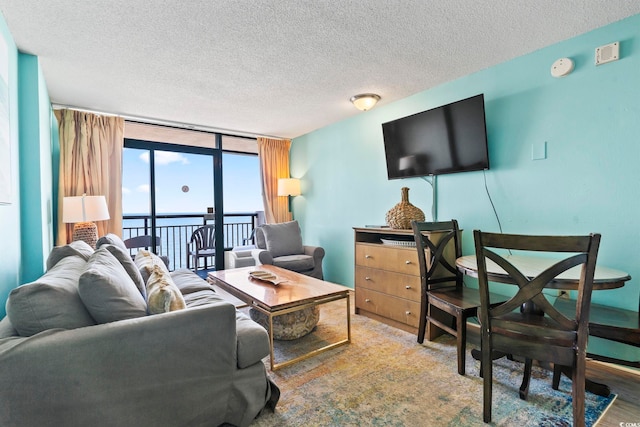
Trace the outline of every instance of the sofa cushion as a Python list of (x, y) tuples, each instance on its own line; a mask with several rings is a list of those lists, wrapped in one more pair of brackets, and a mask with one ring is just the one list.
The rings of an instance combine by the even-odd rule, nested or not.
[(301, 232), (297, 221), (289, 221), (289, 222), (274, 224), (266, 224), (261, 227), (265, 240), (266, 248), (274, 258), (281, 256), (288, 255), (303, 254), (304, 250), (302, 241)]
[(139, 270), (131, 257), (127, 251), (121, 249), (119, 246), (111, 244), (101, 246), (110, 252), (118, 260), (134, 283), (140, 292), (144, 300), (146, 300), (146, 287)]
[(147, 298), (148, 312), (151, 314), (158, 314), (182, 309), (186, 308), (186, 304), (180, 291), (173, 281), (170, 274), (163, 269), (160, 265), (154, 265), (151, 273), (147, 281)]
[(89, 244), (81, 240), (75, 241), (63, 246), (54, 247), (51, 251), (47, 259), (46, 268), (48, 270), (52, 269), (60, 260), (68, 256), (78, 256), (87, 261), (94, 251)]
[(273, 259), (273, 265), (289, 270), (297, 272), (312, 270), (315, 266), (315, 262), (313, 257), (309, 255), (288, 255), (286, 256), (281, 256)]
[(128, 249), (121, 238), (117, 234), (109, 233), (99, 238), (96, 244), (96, 249), (104, 245), (109, 244), (115, 245), (119, 247), (126, 252)]
[(183, 296), (187, 296), (189, 294), (206, 290), (216, 293), (214, 287), (206, 281), (204, 280), (192, 271), (187, 269), (179, 269), (169, 273), (174, 283), (179, 289)]
[(28, 337), (46, 330), (57, 328), (70, 329), (79, 328), (95, 324), (94, 320), (88, 312), (79, 296), (78, 287), (79, 278), (87, 262), (81, 256), (66, 256), (60, 260), (42, 276), (33, 282), (19, 286), (11, 291), (6, 304), (6, 311), (11, 323), (21, 336)]
[(87, 263), (85, 270), (80, 277), (79, 284), (79, 295), (93, 318), (99, 323), (107, 323), (120, 320), (146, 316), (147, 312), (146, 303), (135, 284), (119, 261), (105, 246), (97, 249)]
[[(141, 274), (144, 283), (147, 284), (149, 277), (154, 270), (154, 266), (158, 266), (168, 275), (170, 275), (165, 263), (154, 253), (144, 249), (140, 249), (136, 254), (134, 262), (138, 269)], [(148, 294), (148, 285), (147, 287), (147, 296)]]

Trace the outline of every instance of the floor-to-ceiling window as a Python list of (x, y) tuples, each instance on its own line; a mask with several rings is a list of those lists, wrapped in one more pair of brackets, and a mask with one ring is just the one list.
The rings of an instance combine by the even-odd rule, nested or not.
[(195, 229), (204, 225), (214, 225), (216, 230), (216, 257), (207, 264), (222, 268), (224, 257), (224, 251), (246, 243), (259, 217), (258, 213), (262, 208), (256, 139), (170, 128), (166, 128), (127, 122), (125, 126), (125, 146), (123, 157), (123, 238), (140, 235), (150, 235), (159, 242), (158, 247), (150, 248), (169, 259), (171, 269), (187, 267), (187, 252), (191, 235)]

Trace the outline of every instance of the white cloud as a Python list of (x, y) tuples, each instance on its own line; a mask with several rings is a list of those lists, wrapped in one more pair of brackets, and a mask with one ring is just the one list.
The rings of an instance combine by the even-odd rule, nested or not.
[[(182, 164), (189, 164), (189, 160), (180, 153), (175, 152), (159, 151), (155, 151), (155, 164), (160, 165), (166, 165), (172, 163), (178, 162)], [(139, 157), (142, 161), (148, 164), (149, 162), (149, 152), (145, 150)]]
[(131, 190), (130, 189), (126, 187), (122, 187), (122, 194), (130, 194), (131, 192)]
[(148, 193), (150, 192), (150, 186), (147, 184), (141, 184), (143, 185), (139, 185), (136, 189), (137, 192)]

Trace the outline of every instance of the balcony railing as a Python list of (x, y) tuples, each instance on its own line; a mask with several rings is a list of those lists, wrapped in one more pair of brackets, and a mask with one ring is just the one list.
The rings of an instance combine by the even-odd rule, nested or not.
[[(158, 255), (167, 256), (170, 262), (170, 269), (186, 268), (187, 252), (191, 236), (194, 230), (207, 224), (214, 224), (213, 214), (172, 214), (170, 215), (156, 215), (156, 235), (160, 237), (160, 246), (158, 250)], [(257, 224), (258, 212), (251, 212), (247, 213), (225, 213), (223, 223), (224, 245), (225, 251), (237, 246), (246, 245), (248, 240)], [(144, 235), (151, 235), (151, 217), (147, 215), (123, 215), (123, 239)]]

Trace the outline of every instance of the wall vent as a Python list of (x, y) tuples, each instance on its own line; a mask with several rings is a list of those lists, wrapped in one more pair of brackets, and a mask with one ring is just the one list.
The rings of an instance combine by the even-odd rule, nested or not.
[(610, 44), (599, 47), (595, 49), (595, 65), (601, 65), (608, 62), (617, 61), (619, 58), (619, 42), (615, 42)]

